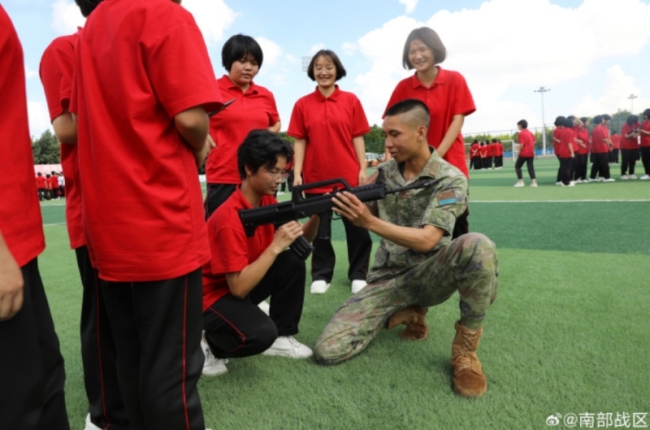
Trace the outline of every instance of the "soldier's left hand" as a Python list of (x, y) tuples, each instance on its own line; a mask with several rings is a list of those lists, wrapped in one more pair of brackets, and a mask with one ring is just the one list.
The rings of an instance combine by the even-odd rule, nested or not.
[(334, 204), (333, 211), (351, 221), (355, 226), (367, 228), (368, 225), (374, 216), (370, 212), (366, 204), (362, 202), (353, 194), (346, 191), (347, 192), (337, 193), (336, 195), (332, 200)]

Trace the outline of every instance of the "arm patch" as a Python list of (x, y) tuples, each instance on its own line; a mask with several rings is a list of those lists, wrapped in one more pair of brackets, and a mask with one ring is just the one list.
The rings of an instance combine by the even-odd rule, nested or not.
[(440, 206), (455, 204), (457, 201), (456, 195), (454, 191), (453, 190), (449, 190), (437, 194), (436, 197)]

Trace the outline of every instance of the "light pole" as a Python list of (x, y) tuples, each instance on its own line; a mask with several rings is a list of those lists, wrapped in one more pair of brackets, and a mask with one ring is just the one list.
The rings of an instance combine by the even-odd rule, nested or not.
[(541, 93), (542, 109), (543, 135), (542, 133), (543, 149), (542, 155), (546, 155), (546, 128), (544, 114), (544, 93), (550, 91), (550, 89), (548, 89), (542, 86), (538, 90), (534, 90), (534, 92), (538, 92)]
[(633, 94), (632, 94), (627, 98), (631, 100), (631, 112), (632, 116), (634, 114), (633, 107), (633, 102), (636, 97), (637, 99), (637, 96)]

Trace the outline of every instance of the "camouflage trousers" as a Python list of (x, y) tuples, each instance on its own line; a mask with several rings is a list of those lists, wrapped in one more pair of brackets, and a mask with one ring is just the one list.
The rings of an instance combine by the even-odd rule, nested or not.
[(392, 278), (373, 281), (343, 304), (334, 315), (318, 339), (314, 348), (314, 353), (317, 361), (322, 364), (337, 364), (354, 356), (366, 348), (384, 326), (391, 315), (404, 308), (413, 305), (428, 307), (443, 303), (458, 290), (460, 297), (461, 324), (471, 329), (477, 329), (481, 326), (488, 307), (496, 299), (498, 264), (495, 245), (484, 234), (470, 233), (459, 237), (431, 257), (402, 274)]

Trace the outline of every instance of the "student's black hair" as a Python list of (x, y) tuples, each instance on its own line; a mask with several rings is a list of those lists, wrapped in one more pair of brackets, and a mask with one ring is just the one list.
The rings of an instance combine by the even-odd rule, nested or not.
[(567, 128), (573, 128), (574, 126), (574, 121), (571, 117), (567, 117), (565, 120), (564, 125)]
[(283, 139), (276, 134), (266, 130), (251, 130), (238, 149), (237, 155), (238, 161), (238, 171), (242, 180), (246, 178), (246, 166), (255, 174), (262, 166), (271, 169), (276, 165), (279, 156), (284, 156), (288, 162), (292, 160), (294, 152), (289, 142)]
[(626, 120), (626, 123), (631, 126), (638, 122), (639, 119), (637, 115), (629, 115)]
[(643, 113), (643, 115), (646, 119), (650, 119), (650, 109), (646, 109)]
[(432, 29), (428, 27), (422, 27), (412, 31), (407, 38), (403, 50), (403, 65), (405, 69), (409, 70), (415, 67), (410, 63), (408, 54), (410, 49), (411, 42), (417, 39), (421, 41), (433, 52), (435, 64), (440, 64), (446, 59), (446, 49), (437, 33)]
[(600, 115), (598, 115), (593, 118), (593, 120), (594, 124), (598, 125), (602, 123), (603, 119), (604, 118)]
[(42, 174), (43, 173), (39, 172), (38, 171), (37, 176), (42, 176)]
[(261, 48), (255, 39), (249, 36), (241, 34), (237, 34), (232, 36), (227, 40), (222, 49), (222, 64), (229, 73), (232, 65), (235, 61), (244, 59), (251, 55), (255, 61), (261, 69), (263, 61), (263, 53)]
[(522, 119), (516, 124), (522, 127), (522, 129), (527, 129), (528, 125), (528, 122), (524, 119)]
[(602, 116), (603, 120), (609, 121), (611, 120), (611, 116), (607, 114), (603, 114)]
[(388, 107), (384, 114), (385, 117), (398, 115), (418, 110), (422, 113), (421, 118), (422, 125), (428, 128), (430, 121), (430, 113), (428, 107), (421, 101), (417, 99), (406, 99), (392, 105)]
[(52, 176), (50, 174), (46, 174), (46, 178), (50, 178)]
[(583, 124), (584, 125), (586, 125), (589, 120), (589, 118), (585, 117), (581, 117), (580, 120)]
[(492, 139), (492, 143), (496, 143), (497, 141), (497, 139)]
[(328, 58), (334, 65), (336, 69), (336, 74), (335, 81), (339, 80), (346, 76), (347, 73), (342, 63), (336, 53), (331, 50), (325, 49), (321, 49), (313, 56), (308, 66), (307, 74), (309, 78), (313, 81), (315, 81), (315, 75), (314, 73), (315, 63), (318, 58), (322, 56)]
[(103, 0), (75, 0), (75, 2), (78, 6), (83, 16), (87, 18), (102, 1)]
[(559, 126), (564, 126), (566, 119), (566, 117), (562, 116), (558, 116), (555, 120), (554, 124), (556, 127)]
[(473, 142), (474, 143), (478, 143), (478, 140), (475, 139)]

